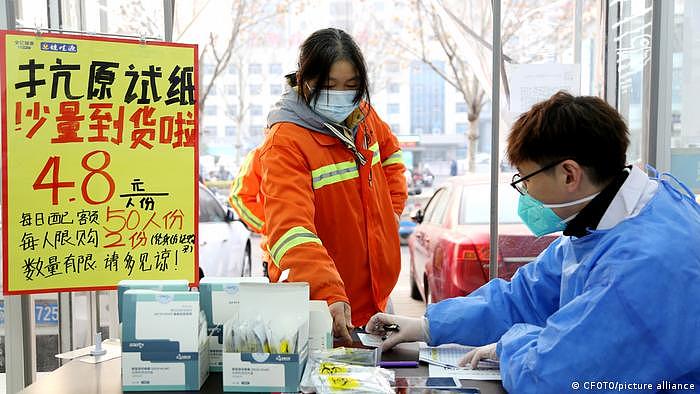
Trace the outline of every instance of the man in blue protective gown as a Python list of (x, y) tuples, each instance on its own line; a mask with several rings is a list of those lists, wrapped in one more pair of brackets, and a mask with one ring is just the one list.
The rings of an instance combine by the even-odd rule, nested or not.
[(691, 192), (671, 175), (649, 177), (637, 167), (625, 165), (630, 133), (618, 112), (597, 97), (574, 97), (561, 91), (518, 118), (508, 139), (507, 156), (518, 171), (511, 184), (520, 192), (519, 215), (537, 236), (564, 231), (536, 260), (520, 268), (510, 282), (499, 279), (492, 280), (468, 296), (444, 300), (428, 307), (425, 317), (417, 319), (377, 313), (365, 327), (371, 333), (384, 334), (384, 324), (399, 324), (399, 331), (388, 336), (383, 345), (386, 350), (401, 342), (425, 341), (432, 345), (455, 343), (479, 346), (461, 361), (475, 365), (481, 359), (498, 359), (505, 390), (517, 393), (560, 393), (586, 389), (585, 382), (614, 382), (617, 386), (588, 385), (595, 391), (652, 392), (680, 389), (690, 392), (700, 389), (700, 208)]

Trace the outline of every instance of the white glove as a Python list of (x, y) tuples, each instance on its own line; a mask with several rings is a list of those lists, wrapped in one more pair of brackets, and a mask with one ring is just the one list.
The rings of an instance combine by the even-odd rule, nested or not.
[[(413, 318), (382, 313), (377, 313), (370, 319), (365, 328), (368, 333), (378, 335), (387, 336), (382, 345), (382, 350), (387, 350), (402, 342), (414, 342), (421, 341), (428, 342), (430, 337), (428, 321), (425, 317)], [(384, 329), (384, 325), (390, 325), (393, 324), (398, 325), (398, 331), (388, 331)]]
[(471, 364), (472, 369), (477, 369), (478, 364), (480, 360), (485, 359), (494, 361), (498, 361), (498, 357), (496, 351), (497, 343), (494, 343), (487, 345), (476, 348), (467, 353), (459, 362), (458, 366), (463, 367), (467, 365), (467, 364)]

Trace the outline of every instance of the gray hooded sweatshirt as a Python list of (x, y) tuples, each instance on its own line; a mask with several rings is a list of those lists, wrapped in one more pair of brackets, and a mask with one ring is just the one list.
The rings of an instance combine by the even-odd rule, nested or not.
[(341, 124), (336, 123), (322, 116), (311, 109), (291, 86), (287, 85), (285, 90), (280, 99), (269, 113), (267, 121), (267, 127), (270, 128), (277, 123), (286, 122), (292, 123), (311, 131), (334, 137), (340, 140), (355, 156), (362, 166), (366, 163), (366, 159), (356, 148), (354, 140), (357, 132), (357, 126), (351, 129)]

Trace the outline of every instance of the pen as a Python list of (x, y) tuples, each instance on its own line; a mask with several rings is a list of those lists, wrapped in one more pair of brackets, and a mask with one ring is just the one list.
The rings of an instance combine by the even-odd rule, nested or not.
[(378, 366), (385, 368), (415, 368), (419, 365), (418, 361), (380, 361)]

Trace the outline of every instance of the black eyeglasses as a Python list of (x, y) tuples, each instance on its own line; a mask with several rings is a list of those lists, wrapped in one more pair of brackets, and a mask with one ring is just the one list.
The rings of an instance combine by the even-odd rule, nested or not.
[(569, 158), (565, 158), (551, 163), (523, 177), (518, 173), (514, 174), (512, 178), (510, 185), (522, 195), (527, 194), (527, 187), (524, 181), (530, 178), (539, 173), (554, 167), (559, 164), (568, 159)]

